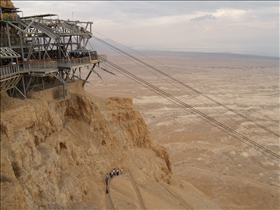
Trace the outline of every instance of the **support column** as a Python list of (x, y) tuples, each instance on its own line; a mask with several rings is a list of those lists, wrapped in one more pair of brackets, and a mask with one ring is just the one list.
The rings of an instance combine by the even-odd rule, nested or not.
[(96, 65), (97, 64), (94, 64), (91, 70), (84, 81), (82, 86), (84, 87), (85, 83), (86, 83), (93, 70)]

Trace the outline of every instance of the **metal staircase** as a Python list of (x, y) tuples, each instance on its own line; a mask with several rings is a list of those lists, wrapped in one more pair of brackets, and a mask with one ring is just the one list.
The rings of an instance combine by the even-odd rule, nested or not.
[(38, 22), (34, 22), (30, 25), (44, 33), (45, 34), (53, 39), (57, 40), (61, 39), (60, 38), (59, 34), (54, 33), (54, 31), (46, 25)]

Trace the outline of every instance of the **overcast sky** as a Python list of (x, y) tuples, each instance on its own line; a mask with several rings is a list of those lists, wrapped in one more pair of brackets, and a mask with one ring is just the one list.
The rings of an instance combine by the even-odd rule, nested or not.
[(196, 51), (230, 52), (271, 56), (279, 56), (279, 2), (275, 1), (270, 2), (252, 1), (245, 2), (223, 1), (180, 1), (176, 2), (170, 1), (75, 1), (24, 1), (19, 0), (13, 1), (14, 5), (22, 10), (24, 16), (52, 13), (58, 15), (60, 19), (73, 19), (83, 21), (93, 21), (93, 30), (98, 37), (103, 38), (99, 33), (104, 35), (120, 43), (135, 49), (164, 49), (173, 50)]

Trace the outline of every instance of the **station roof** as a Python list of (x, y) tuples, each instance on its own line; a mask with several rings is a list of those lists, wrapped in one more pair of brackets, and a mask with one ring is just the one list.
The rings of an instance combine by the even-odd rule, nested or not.
[(17, 58), (21, 57), (20, 55), (10, 48), (6, 47), (0, 47), (0, 58), (2, 59), (13, 58)]
[(43, 15), (39, 15), (29, 16), (21, 17), (21, 19), (26, 19), (40, 17), (38, 18), (44, 17), (57, 16), (59, 15), (56, 14), (41, 14)]
[(1, 5), (0, 10), (0, 12), (3, 13), (8, 13), (21, 12), (18, 10), (19, 8), (3, 7)]
[(71, 52), (69, 53), (74, 52), (74, 53), (77, 52), (97, 52), (93, 50), (83, 49), (76, 49), (68, 52)]

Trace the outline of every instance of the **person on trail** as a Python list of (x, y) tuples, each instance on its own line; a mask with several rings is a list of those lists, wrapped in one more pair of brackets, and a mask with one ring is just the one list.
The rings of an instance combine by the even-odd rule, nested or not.
[(119, 174), (119, 169), (117, 167), (116, 172), (117, 177)]
[(106, 179), (105, 177), (106, 185), (108, 185), (108, 182), (109, 176), (110, 175), (106, 174)]
[(122, 174), (123, 173), (123, 169), (121, 168), (120, 170), (120, 174)]
[(110, 177), (113, 178), (113, 172), (111, 170), (110, 175)]
[(106, 185), (106, 194), (110, 193), (109, 192), (108, 185)]

